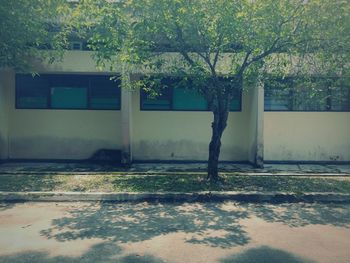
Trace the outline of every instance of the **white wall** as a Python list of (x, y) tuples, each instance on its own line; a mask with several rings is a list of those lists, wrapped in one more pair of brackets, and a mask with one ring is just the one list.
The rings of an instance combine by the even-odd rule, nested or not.
[(51, 72), (53, 73), (57, 72), (64, 73), (90, 73), (94, 72), (107, 73), (110, 71), (107, 69), (98, 69), (95, 62), (92, 57), (93, 52), (89, 51), (66, 51), (63, 57), (62, 61), (58, 61), (52, 64), (41, 63), (37, 62), (35, 65), (36, 70), (39, 72), (47, 72), (47, 73)]
[[(7, 158), (9, 148), (9, 157), (16, 159), (87, 159), (96, 151), (103, 148), (112, 149), (122, 149), (121, 124), (122, 120), (121, 111), (63, 110), (31, 110), (15, 109), (15, 92), (14, 73), (7, 72), (0, 74), (0, 158)], [(264, 139), (264, 152), (265, 160), (293, 161), (301, 160), (308, 161), (326, 161), (330, 160), (345, 161), (350, 161), (350, 112), (265, 112), (263, 129)], [(208, 154), (208, 147), (211, 135), (212, 112), (180, 111), (140, 111), (140, 102), (139, 91), (132, 94), (131, 133), (134, 160), (207, 160)], [(242, 161), (253, 160), (256, 143), (256, 100), (252, 91), (243, 94), (242, 112), (230, 112), (228, 124), (223, 136), (222, 143), (221, 160), (230, 161)], [(83, 52), (75, 51), (66, 53), (64, 61), (53, 65), (38, 65), (37, 70), (42, 73), (71, 73), (104, 74), (109, 72), (100, 72), (96, 68), (90, 52)], [(9, 145), (6, 144), (9, 137)]]
[(17, 159), (86, 159), (92, 156), (94, 152), (100, 149), (120, 149), (120, 113), (111, 111), (93, 111), (71, 110), (14, 110), (11, 115), (10, 128), (10, 158)]
[[(140, 111), (140, 101), (139, 92), (135, 92), (133, 96), (133, 154), (135, 160), (207, 160), (209, 144), (211, 135), (212, 112), (188, 111)], [(220, 160), (231, 161), (246, 161), (248, 158), (248, 142), (249, 106), (247, 105), (249, 101), (247, 94), (245, 94), (242, 101), (243, 107), (242, 112), (230, 112), (228, 120), (228, 125), (223, 135)]]
[(265, 160), (292, 161), (350, 161), (350, 112), (265, 112), (264, 117), (265, 124), (264, 124)]
[(8, 99), (8, 90), (7, 88), (10, 76), (11, 76), (11, 71), (7, 70), (0, 70), (0, 160), (3, 159), (7, 159), (8, 157), (8, 124), (9, 120), (8, 115), (8, 110), (9, 106)]
[[(86, 159), (92, 156), (98, 149), (121, 149), (121, 115), (120, 111), (97, 110), (73, 110), (15, 109), (15, 77), (13, 74), (7, 88), (11, 91), (9, 97), (10, 109), (9, 113), (10, 117), (9, 124), (9, 157), (13, 159)], [(101, 74), (107, 72), (98, 72), (92, 59), (89, 52), (79, 52), (67, 52), (62, 63), (58, 63), (46, 66), (38, 66), (36, 70), (40, 73), (72, 73)]]

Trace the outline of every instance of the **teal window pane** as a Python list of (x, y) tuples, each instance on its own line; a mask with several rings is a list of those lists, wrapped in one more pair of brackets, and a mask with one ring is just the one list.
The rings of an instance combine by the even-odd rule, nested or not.
[(241, 103), (240, 98), (234, 98), (231, 103), (230, 107), (230, 111), (240, 111), (241, 109)]
[(175, 88), (173, 91), (173, 109), (176, 110), (204, 110), (202, 111), (208, 110), (208, 106), (206, 101), (205, 98), (193, 90), (184, 89), (180, 88)]
[(87, 89), (85, 88), (67, 87), (52, 87), (51, 90), (51, 107), (57, 109), (86, 109), (87, 107)]
[(162, 93), (155, 97), (151, 97), (143, 90), (141, 90), (141, 109), (144, 110), (170, 110), (172, 105), (171, 100), (171, 95), (172, 89), (170, 88), (166, 88), (161, 91), (161, 92)]
[(146, 99), (142, 101), (142, 109), (151, 110), (166, 110), (171, 109), (171, 105), (169, 100), (159, 99)]
[(233, 97), (233, 98), (230, 105), (230, 111), (241, 111), (241, 102), (242, 94), (240, 90), (234, 90)]

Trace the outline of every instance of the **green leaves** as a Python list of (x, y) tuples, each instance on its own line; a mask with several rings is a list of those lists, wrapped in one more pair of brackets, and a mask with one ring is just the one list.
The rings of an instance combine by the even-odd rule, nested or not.
[[(80, 28), (87, 28), (87, 34), (91, 48), (96, 51), (96, 58), (99, 63), (107, 61), (115, 65), (122, 63), (127, 70), (136, 68), (148, 77), (164, 73), (194, 80), (192, 87), (207, 95), (208, 102), (220, 97), (231, 97), (229, 89), (216, 84), (221, 75), (238, 79), (245, 79), (246, 83), (253, 84), (265, 73), (283, 76), (302, 73), (313, 74), (339, 75), (348, 74), (349, 50), (349, 6), (347, 1), (338, 0), (330, 2), (323, 0), (311, 0), (307, 1), (297, 0), (265, 0), (261, 1), (239, 0), (129, 0), (112, 4), (103, 0), (99, 1), (86, 0), (81, 2), (77, 9), (80, 13)], [(242, 81), (232, 82), (232, 91), (235, 85), (242, 85)]]
[(37, 0), (30, 1), (28, 0), (22, 0), (14, 1), (0, 0), (0, 67), (13, 67), (19, 70), (28, 70), (30, 67), (30, 60), (32, 57), (41, 58), (49, 55), (38, 50), (55, 49), (57, 56), (58, 51), (64, 47), (66, 43), (66, 36), (64, 20), (69, 8), (66, 1), (60, 0), (51, 1)]

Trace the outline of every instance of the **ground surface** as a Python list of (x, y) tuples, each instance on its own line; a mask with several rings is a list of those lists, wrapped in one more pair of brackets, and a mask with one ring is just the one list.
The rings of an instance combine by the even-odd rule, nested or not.
[(211, 191), (252, 191), (269, 192), (273, 191), (301, 193), (316, 192), (350, 193), (350, 165), (267, 165), (264, 170), (255, 169), (248, 165), (240, 164), (221, 164), (221, 176), (223, 180), (216, 184), (209, 184), (206, 179), (205, 164), (201, 163), (193, 164), (135, 164), (129, 169), (109, 165), (79, 164), (29, 163), (8, 163), (0, 165), (0, 191), (10, 192), (17, 191), (48, 191), (63, 192), (67, 191), (86, 192), (184, 192)]
[(79, 262), (120, 262), (124, 263), (147, 262), (151, 263), (168, 262), (215, 262), (226, 263), (231, 262), (240, 263), (265, 262), (302, 263), (311, 262), (348, 263), (350, 256), (350, 205), (329, 204), (254, 204), (226, 202), (224, 203), (187, 203), (183, 204), (131, 203), (112, 204), (104, 203), (42, 203), (0, 204), (0, 262), (34, 262), (38, 263)]
[[(90, 173), (111, 172), (143, 172), (147, 173), (158, 172), (175, 172), (188, 171), (193, 172), (206, 171), (207, 163), (148, 163), (135, 163), (128, 169), (114, 165), (107, 164), (103, 165), (99, 164), (83, 163), (41, 163), (19, 162), (12, 162), (8, 163), (4, 163), (0, 165), (0, 174), (13, 173), (23, 173), (58, 172), (86, 172)], [(263, 169), (255, 168), (249, 164), (220, 163), (219, 167), (220, 171), (227, 172), (239, 172), (268, 173), (310, 173), (340, 173), (350, 175), (350, 164), (298, 164), (265, 164)]]

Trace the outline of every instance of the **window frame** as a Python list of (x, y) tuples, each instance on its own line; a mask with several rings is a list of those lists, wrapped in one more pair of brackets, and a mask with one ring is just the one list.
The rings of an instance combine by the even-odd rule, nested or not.
[[(173, 90), (177, 88), (172, 87), (168, 87), (169, 90), (170, 88), (170, 97), (169, 95), (170, 101), (170, 109), (145, 109), (143, 106), (143, 99), (147, 97), (147, 92), (142, 89), (139, 90), (139, 99), (140, 111), (164, 111), (183, 112), (211, 112), (208, 105), (207, 109), (174, 109), (174, 105), (173, 107), (174, 101)], [(242, 90), (240, 90), (238, 91), (239, 97), (239, 109), (235, 110), (231, 110), (230, 108), (229, 112), (242, 112)]]
[(119, 83), (119, 87), (117, 87), (118, 91), (119, 103), (118, 107), (114, 109), (109, 108), (101, 109), (96, 108), (92, 108), (91, 103), (91, 99), (92, 93), (91, 91), (93, 88), (91, 84), (92, 80), (90, 79), (97, 76), (109, 77), (114, 76), (110, 74), (102, 74), (104, 75), (98, 74), (60, 74), (44, 73), (39, 76), (49, 76), (47, 75), (54, 76), (52, 75), (61, 76), (86, 76), (88, 79), (88, 87), (76, 87), (79, 88), (85, 88), (87, 97), (87, 108), (53, 108), (52, 103), (51, 90), (56, 87), (51, 86), (51, 83), (45, 88), (47, 101), (47, 107), (43, 108), (35, 107), (19, 107), (19, 93), (18, 91), (19, 87), (17, 83), (17, 75), (28, 75), (26, 74), (17, 73), (15, 76), (15, 109), (18, 110), (74, 110), (105, 111), (120, 111), (122, 106), (121, 93), (121, 86), (120, 88), (121, 83)]
[[(322, 113), (327, 112), (333, 112), (337, 113), (342, 112), (350, 112), (350, 107), (349, 105), (349, 110), (333, 110), (331, 109), (332, 103), (332, 98), (329, 98), (329, 96), (326, 100), (326, 104), (325, 109), (321, 110), (295, 110), (291, 109), (285, 110), (280, 110), (266, 109), (265, 107), (266, 103), (265, 98), (266, 100), (265, 91), (264, 94), (264, 112), (310, 112), (310, 113), (314, 112), (318, 112)], [(291, 101), (292, 106), (296, 105), (294, 100), (295, 100), (294, 96), (295, 90), (296, 89), (292, 88), (288, 92), (294, 95), (289, 97)], [(328, 87), (326, 91), (327, 93), (331, 92), (331, 91)], [(350, 97), (349, 99), (349, 104), (350, 102)], [(264, 90), (266, 90), (265, 87)], [(350, 90), (349, 93), (350, 95)]]

